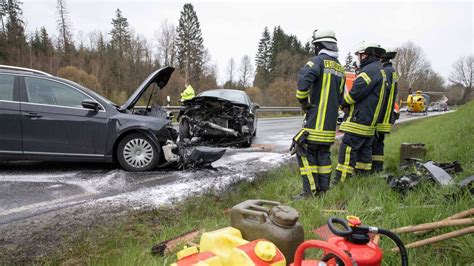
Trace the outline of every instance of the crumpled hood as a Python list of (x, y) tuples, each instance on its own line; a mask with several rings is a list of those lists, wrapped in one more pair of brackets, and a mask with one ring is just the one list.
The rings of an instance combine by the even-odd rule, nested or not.
[(230, 101), (226, 99), (218, 97), (210, 96), (198, 96), (194, 98), (183, 103), (186, 105), (189, 105), (204, 104), (207, 102), (212, 102), (224, 104), (234, 105), (248, 108), (249, 107), (247, 104), (239, 103), (241, 102)]

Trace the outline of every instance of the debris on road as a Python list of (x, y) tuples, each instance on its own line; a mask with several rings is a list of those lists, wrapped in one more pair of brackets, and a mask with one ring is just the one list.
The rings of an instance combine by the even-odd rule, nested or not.
[(467, 190), (472, 194), (474, 195), (474, 175), (472, 176), (471, 176), (462, 180), (458, 183), (458, 186), (463, 190)]
[(405, 159), (406, 164), (400, 168), (404, 171), (404, 175), (397, 177), (390, 175), (388, 176), (387, 181), (390, 187), (399, 192), (403, 193), (415, 187), (424, 180), (430, 180), (442, 186), (455, 185), (454, 180), (450, 174), (454, 174), (463, 170), (460, 164), (456, 161), (452, 162), (440, 163), (433, 161), (429, 161), (424, 163), (419, 159), (409, 159)]

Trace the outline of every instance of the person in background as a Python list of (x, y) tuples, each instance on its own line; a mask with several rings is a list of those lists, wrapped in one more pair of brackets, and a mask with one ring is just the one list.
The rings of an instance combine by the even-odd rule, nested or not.
[(193, 99), (195, 96), (195, 92), (193, 88), (190, 84), (186, 83), (185, 84), (185, 89), (181, 94), (181, 102), (182, 102)]

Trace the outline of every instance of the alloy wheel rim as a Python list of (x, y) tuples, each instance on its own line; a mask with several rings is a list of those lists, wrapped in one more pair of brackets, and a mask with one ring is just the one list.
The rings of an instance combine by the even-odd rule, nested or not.
[(123, 156), (126, 162), (130, 165), (136, 168), (141, 168), (145, 167), (151, 163), (154, 157), (154, 153), (152, 145), (147, 141), (143, 139), (138, 138), (128, 141), (124, 147)]

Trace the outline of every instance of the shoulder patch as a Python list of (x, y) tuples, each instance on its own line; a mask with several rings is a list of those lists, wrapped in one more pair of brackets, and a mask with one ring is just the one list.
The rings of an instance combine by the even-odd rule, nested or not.
[(306, 66), (310, 67), (311, 69), (314, 65), (315, 64), (311, 61), (308, 61), (306, 64)]

